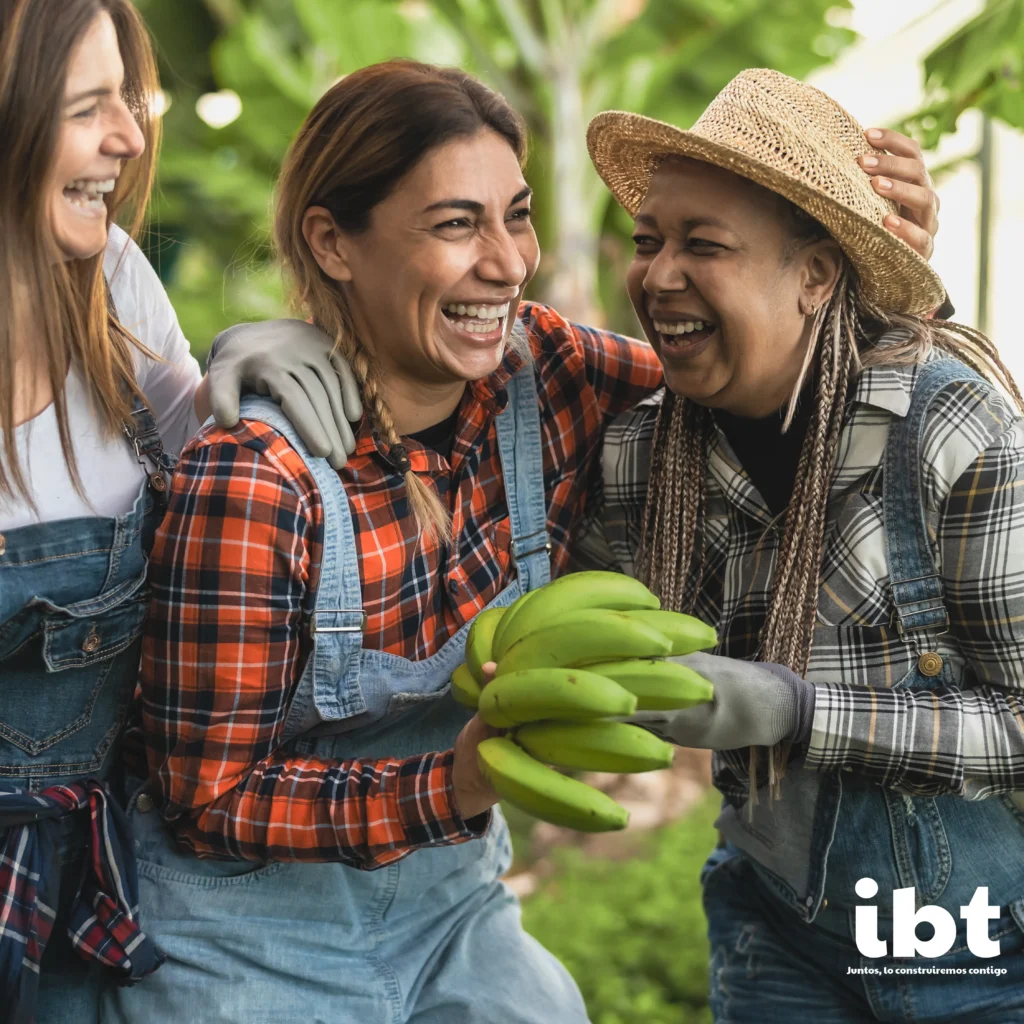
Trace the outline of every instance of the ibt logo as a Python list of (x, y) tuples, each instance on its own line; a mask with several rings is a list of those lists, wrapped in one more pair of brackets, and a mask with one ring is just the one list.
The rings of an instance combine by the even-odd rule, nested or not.
[[(915, 889), (911, 887), (893, 890), (893, 957), (913, 957), (919, 955), (930, 958), (942, 956), (952, 948), (956, 937), (956, 922), (952, 915), (942, 907), (926, 904), (917, 910)], [(985, 958), (999, 956), (1001, 944), (988, 936), (988, 921), (1000, 917), (999, 908), (988, 905), (988, 887), (978, 887), (968, 905), (960, 907), (960, 916), (967, 921), (967, 946), (976, 957)], [(854, 935), (857, 948), (862, 955), (871, 958), (888, 956), (887, 943), (878, 939), (877, 922), (878, 909), (873, 906), (862, 906), (855, 909)], [(862, 899), (872, 899), (878, 894), (878, 883), (866, 876), (855, 884), (855, 893)], [(935, 934), (927, 940), (917, 939), (916, 926), (923, 922), (931, 923)]]

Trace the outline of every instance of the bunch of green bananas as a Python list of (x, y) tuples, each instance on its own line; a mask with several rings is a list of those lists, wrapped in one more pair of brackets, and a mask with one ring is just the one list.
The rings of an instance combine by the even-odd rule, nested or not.
[[(604, 831), (624, 828), (629, 812), (605, 794), (550, 767), (607, 772), (644, 772), (669, 766), (673, 747), (640, 727), (608, 719), (626, 717), (638, 710), (668, 710), (689, 707), (712, 699), (712, 685), (695, 672), (666, 658), (716, 646), (716, 630), (691, 616), (660, 610), (660, 601), (640, 581), (612, 572), (571, 573), (524, 595), (507, 608), (490, 608), (476, 617), (467, 637), (466, 662), (452, 674), (452, 693), (457, 701), (475, 710), (490, 726), (510, 730), (506, 735), (485, 740), (477, 747), (481, 770), (502, 798), (541, 820), (583, 831)], [(495, 678), (488, 684), (482, 669), (487, 662), (497, 662)]]

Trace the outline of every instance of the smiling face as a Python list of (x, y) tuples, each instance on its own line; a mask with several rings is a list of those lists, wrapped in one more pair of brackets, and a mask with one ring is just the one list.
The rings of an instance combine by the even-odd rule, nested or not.
[(422, 385), (449, 385), (484, 378), (498, 368), (524, 289), (538, 267), (539, 247), (530, 219), (530, 195), (517, 158), (507, 141), (489, 128), (429, 150), (384, 201), (373, 208), (367, 230), (356, 233), (341, 233), (326, 210), (316, 206), (305, 213), (304, 234), (323, 271), (342, 284), (353, 323), (361, 342), (374, 354), (385, 376)]
[(809, 312), (824, 302), (838, 275), (839, 253), (831, 239), (801, 245), (795, 236), (793, 219), (782, 198), (732, 173), (698, 161), (674, 158), (664, 161), (654, 173), (649, 190), (635, 218), (635, 256), (627, 272), (627, 288), (636, 313), (665, 370), (666, 382), (671, 391), (703, 405), (750, 417), (766, 416), (783, 406), (797, 380), (810, 335)]
[(87, 259), (102, 251), (107, 242), (107, 215), (106, 196), (112, 191), (125, 161), (140, 157), (145, 147), (144, 137), (121, 96), (124, 73), (115, 27), (108, 13), (98, 14), (71, 54), (64, 93), (65, 100), (50, 180), (51, 216), (58, 245), (67, 258)]

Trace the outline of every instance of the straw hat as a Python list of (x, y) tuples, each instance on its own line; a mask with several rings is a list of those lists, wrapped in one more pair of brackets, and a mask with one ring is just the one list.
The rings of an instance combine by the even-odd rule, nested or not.
[(716, 165), (751, 180), (787, 198), (825, 226), (855, 266), (868, 297), (887, 311), (924, 313), (941, 304), (945, 291), (940, 278), (920, 255), (882, 226), (884, 216), (898, 212), (896, 204), (877, 194), (856, 158), (873, 152), (859, 123), (824, 92), (770, 69), (749, 69), (736, 76), (714, 99), (690, 131), (635, 114), (615, 111), (600, 113), (590, 124), (587, 135), (589, 152), (598, 172), (621, 205), (633, 216), (647, 193), (654, 167), (663, 155), (680, 155)]

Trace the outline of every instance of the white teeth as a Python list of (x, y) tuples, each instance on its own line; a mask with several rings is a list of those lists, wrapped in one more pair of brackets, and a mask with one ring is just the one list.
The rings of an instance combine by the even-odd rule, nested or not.
[(488, 334), (494, 332), (499, 328), (501, 321), (497, 319), (493, 319), (483, 323), (475, 322), (455, 322), (454, 327), (467, 333), (480, 334)]
[(470, 305), (451, 303), (443, 307), (446, 312), (456, 315), (466, 315), (489, 321), (502, 318), (507, 315), (509, 307), (508, 303), (500, 306)]
[(668, 322), (658, 321), (653, 321), (655, 329), (660, 333), (670, 336), (690, 333), (703, 330), (706, 326), (710, 328), (712, 324), (707, 324), (703, 321), (690, 321)]
[(116, 183), (116, 179), (95, 180), (87, 179), (79, 179), (71, 182), (65, 186), (65, 189), (81, 192), (89, 196), (94, 196), (101, 195), (112, 192)]

